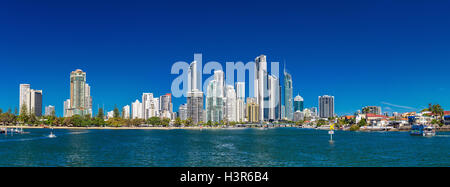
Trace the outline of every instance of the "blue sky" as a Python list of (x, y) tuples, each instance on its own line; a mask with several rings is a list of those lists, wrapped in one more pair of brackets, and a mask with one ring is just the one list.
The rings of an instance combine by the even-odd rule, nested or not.
[[(440, 103), (446, 110), (450, 108), (449, 88), (450, 47), (450, 3), (443, 1), (392, 0), (340, 1), (329, 0), (293, 1), (150, 1), (94, 1), (74, 0), (57, 1), (5, 0), (0, 2), (0, 63), (2, 67), (1, 79), (0, 108), (4, 109), (19, 107), (19, 83), (29, 83), (33, 89), (42, 89), (44, 93), (44, 105), (55, 105), (58, 116), (62, 114), (63, 101), (69, 98), (69, 73), (78, 68), (86, 70), (94, 102), (94, 111), (104, 104), (107, 110), (112, 110), (115, 104), (120, 107), (141, 98), (142, 92), (153, 92), (156, 96), (170, 92), (171, 81), (178, 76), (170, 74), (172, 63), (179, 61), (192, 61), (194, 53), (203, 53), (203, 62), (251, 61), (260, 54), (266, 54), (269, 61), (285, 62), (293, 76), (294, 94), (300, 93), (304, 98), (306, 107), (317, 106), (318, 95), (334, 95), (337, 114), (350, 114), (367, 105), (383, 106), (383, 111), (397, 111), (401, 112), (421, 109), (429, 103)], [(175, 98), (174, 108), (185, 102), (185, 98)]]

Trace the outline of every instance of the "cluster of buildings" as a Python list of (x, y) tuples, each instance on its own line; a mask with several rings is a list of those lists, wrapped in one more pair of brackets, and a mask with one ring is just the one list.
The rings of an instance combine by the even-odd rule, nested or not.
[[(205, 94), (201, 88), (202, 84), (200, 68), (195, 60), (190, 65), (188, 71), (187, 99), (185, 104), (180, 105), (177, 113), (173, 112), (172, 95), (169, 93), (158, 97), (151, 93), (143, 93), (141, 99), (123, 107), (121, 111), (123, 119), (148, 119), (154, 117), (166, 118), (174, 120), (177, 116), (183, 120), (192, 119), (193, 123), (206, 122), (238, 122), (253, 123), (270, 122), (283, 120), (294, 121), (303, 120), (307, 118), (325, 118), (334, 117), (334, 96), (319, 96), (319, 111), (316, 107), (310, 108), (305, 108), (303, 98), (299, 95), (293, 98), (293, 89), (292, 76), (285, 69), (283, 73), (284, 81), (281, 85), (281, 78), (268, 73), (266, 55), (261, 55), (255, 58), (255, 80), (253, 97), (246, 97), (246, 82), (235, 82), (233, 86), (225, 84), (225, 73), (221, 70), (214, 71), (213, 79), (207, 83)], [(87, 83), (86, 73), (78, 69), (70, 73), (70, 99), (65, 100), (63, 106), (63, 117), (69, 117), (76, 115), (93, 115), (92, 106), (92, 98), (90, 92), (90, 87)], [(42, 117), (42, 90), (31, 90), (29, 84), (20, 84), (20, 108), (27, 106), (27, 112)], [(55, 106), (45, 106), (45, 115), (54, 115)], [(105, 114), (106, 119), (114, 117), (114, 111), (110, 111)]]
[[(197, 61), (191, 62), (188, 72), (188, 79), (187, 102), (179, 107), (177, 116), (184, 120), (190, 118), (194, 123), (205, 122), (242, 122), (251, 123), (270, 122), (284, 120), (295, 121), (302, 120), (306, 117), (315, 118), (327, 118), (335, 116), (334, 109), (334, 97), (326, 95), (319, 97), (319, 113), (315, 107), (311, 108), (304, 108), (304, 99), (299, 95), (293, 99), (293, 91), (292, 76), (285, 70), (283, 74), (284, 82), (284, 93), (280, 77), (269, 74), (267, 68), (267, 59), (265, 55), (261, 55), (255, 58), (255, 72), (254, 97), (246, 97), (246, 86), (245, 82), (237, 82), (232, 85), (225, 84), (225, 73), (221, 70), (214, 71), (213, 79), (208, 82), (206, 88), (205, 93), (200, 90), (201, 81), (198, 75)], [(284, 99), (284, 105), (281, 103)]]
[[(172, 97), (170, 93), (163, 95), (159, 97), (154, 97), (154, 93), (142, 93), (142, 102), (137, 100), (130, 105), (127, 105), (122, 108), (122, 117), (126, 119), (144, 119), (146, 120), (153, 117), (158, 117), (163, 118), (174, 119), (175, 117), (173, 112)], [(113, 117), (110, 113), (112, 114), (114, 113), (108, 112), (108, 118)]]

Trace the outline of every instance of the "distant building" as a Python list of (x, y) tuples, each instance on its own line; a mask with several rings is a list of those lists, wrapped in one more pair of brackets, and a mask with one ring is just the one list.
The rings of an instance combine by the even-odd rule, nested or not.
[(334, 117), (334, 96), (331, 96), (326, 95), (322, 96), (319, 96), (319, 117), (322, 118), (327, 118)]
[(143, 108), (142, 103), (138, 100), (136, 100), (136, 101), (132, 103), (131, 110), (132, 119), (141, 119), (145, 118), (143, 116)]
[(234, 87), (230, 85), (228, 85), (227, 84), (226, 89), (225, 110), (225, 115), (228, 122), (234, 122), (238, 121), (237, 119), (236, 100), (236, 93)]
[(45, 109), (45, 116), (51, 116), (54, 112), (55, 114), (55, 106), (49, 105), (50, 106), (46, 106)]
[(42, 90), (35, 90), (31, 89), (29, 84), (20, 84), (19, 109), (19, 113), (22, 113), (23, 108), (25, 107), (28, 115), (34, 114), (36, 116), (42, 116), (42, 107), (43, 109), (42, 102), (42, 98), (43, 94)]
[(130, 119), (130, 105), (127, 105), (123, 107), (122, 110), (122, 115), (124, 119)]
[(210, 121), (215, 122), (219, 122), (224, 119), (224, 97), (225, 93), (224, 78), (224, 72), (220, 70), (216, 71), (214, 71), (214, 79), (210, 81), (207, 87), (206, 100), (206, 122)]
[(304, 120), (305, 114), (304, 115), (303, 111), (297, 110), (298, 111), (294, 112), (294, 120), (295, 122)]
[(178, 117), (182, 120), (186, 120), (187, 118), (187, 104), (184, 104), (180, 105), (180, 106), (178, 110)]
[(107, 113), (107, 117), (106, 115), (107, 119), (114, 118), (114, 111), (110, 111), (108, 112)]
[(201, 121), (203, 121), (203, 115), (204, 117), (203, 110), (203, 92), (202, 92), (198, 90), (193, 90), (189, 92), (188, 91), (187, 102), (187, 117), (192, 119), (192, 120), (194, 124), (198, 124)]
[(254, 89), (257, 105), (258, 103), (259, 110), (258, 115), (259, 113), (259, 120), (262, 121), (269, 118), (269, 102), (268, 83), (268, 79), (267, 62), (266, 57), (265, 55), (261, 55), (255, 58), (255, 89)]
[(362, 110), (363, 114), (373, 114), (380, 115), (382, 114), (381, 107), (377, 106), (365, 106), (367, 107), (363, 107)]
[(254, 123), (260, 122), (259, 121), (259, 116), (260, 118), (259, 111), (259, 106), (257, 102), (256, 98), (247, 98), (247, 108), (246, 110), (247, 122)]
[(293, 90), (292, 77), (285, 69), (284, 74), (284, 93), (285, 111), (285, 115), (286, 119), (291, 120), (293, 120)]
[(269, 101), (269, 120), (275, 120), (273, 121), (280, 120), (281, 118), (281, 90), (280, 83), (279, 79), (275, 76), (273, 75), (269, 75)]
[(245, 102), (245, 82), (237, 82), (236, 85), (236, 94), (237, 98), (236, 103), (236, 113), (237, 121), (242, 122), (246, 121), (245, 120), (245, 107), (246, 109)]
[(173, 112), (172, 97), (170, 93), (169, 93), (162, 96), (160, 96), (160, 115), (163, 119), (164, 118), (172, 119)]
[(68, 109), (70, 112), (67, 113), (67, 117), (71, 117), (73, 115), (92, 115), (92, 99), (90, 95), (90, 88), (88, 84), (86, 84), (86, 73), (79, 69), (76, 70), (71, 72), (70, 77), (70, 106)]
[(300, 112), (304, 110), (304, 101), (303, 97), (302, 97), (299, 95), (297, 95), (294, 99), (294, 112), (299, 111), (300, 111)]

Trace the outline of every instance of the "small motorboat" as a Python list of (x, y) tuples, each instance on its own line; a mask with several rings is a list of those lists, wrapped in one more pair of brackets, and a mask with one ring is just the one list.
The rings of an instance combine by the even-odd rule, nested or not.
[(429, 137), (431, 136), (435, 136), (436, 134), (435, 129), (433, 127), (429, 126), (428, 126), (424, 128), (423, 131), (423, 136)]

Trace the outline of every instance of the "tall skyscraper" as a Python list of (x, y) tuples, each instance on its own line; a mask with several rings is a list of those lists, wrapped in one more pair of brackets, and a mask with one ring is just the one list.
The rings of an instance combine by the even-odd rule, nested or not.
[(322, 96), (319, 96), (319, 117), (321, 118), (325, 118), (334, 117), (334, 96), (331, 96), (326, 95)]
[(280, 84), (279, 80), (276, 76), (272, 75), (269, 75), (269, 120), (279, 120), (281, 117), (281, 108), (280, 89)]
[(81, 115), (81, 116), (90, 114), (91, 116), (92, 114), (92, 99), (90, 95), (90, 89), (89, 85), (86, 84), (86, 73), (79, 69), (78, 69), (70, 73), (70, 107), (68, 110), (72, 112), (68, 113), (69, 117), (73, 115)]
[(201, 81), (201, 67), (197, 67), (200, 65), (196, 62), (198, 61), (193, 61), (190, 65), (189, 69), (188, 70), (188, 92), (194, 90), (199, 90), (199, 92), (202, 88)]
[(20, 84), (19, 109), (20, 108), (19, 112), (21, 114), (24, 107), (26, 108), (26, 113), (29, 115), (33, 114), (37, 116), (42, 116), (42, 98), (43, 94), (42, 90), (35, 90), (31, 89), (29, 84)]
[(245, 82), (237, 82), (236, 85), (236, 117), (238, 122), (244, 122), (245, 120), (245, 107), (246, 109), (245, 102)]
[(42, 116), (42, 95), (42, 90), (32, 90), (30, 91), (31, 97), (31, 104), (30, 102), (31, 110), (31, 114), (33, 114), (37, 116)]
[(267, 65), (266, 56), (264, 55), (259, 55), (255, 60), (255, 95), (259, 108), (259, 120), (262, 121), (268, 118), (269, 100), (268, 95), (268, 78)]
[(293, 120), (293, 90), (292, 77), (285, 69), (284, 71), (284, 95), (285, 109), (285, 113), (286, 119), (291, 120)]
[(219, 122), (224, 119), (224, 97), (225, 93), (224, 86), (224, 72), (220, 70), (214, 72), (214, 79), (210, 81), (207, 88), (206, 103), (206, 122), (208, 121)]
[(226, 119), (230, 122), (234, 122), (238, 121), (237, 118), (236, 99), (236, 92), (233, 86), (231, 85), (227, 85), (226, 88), (226, 92), (225, 109), (225, 113)]
[(304, 101), (303, 97), (302, 97), (299, 95), (297, 95), (294, 99), (294, 110), (295, 112), (299, 111), (302, 112), (304, 108)]
[(144, 118), (143, 114), (142, 110), (143, 112), (143, 107), (142, 103), (138, 100), (136, 100), (136, 101), (132, 103), (132, 107), (131, 111), (132, 109), (131, 116), (132, 114), (132, 119), (142, 119)]
[(22, 108), (25, 107), (26, 107), (28, 113), (29, 113), (31, 105), (31, 98), (30, 94), (31, 87), (30, 89), (30, 84), (20, 84), (20, 90), (19, 111), (20, 115), (22, 112)]

